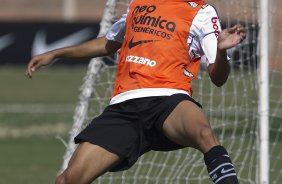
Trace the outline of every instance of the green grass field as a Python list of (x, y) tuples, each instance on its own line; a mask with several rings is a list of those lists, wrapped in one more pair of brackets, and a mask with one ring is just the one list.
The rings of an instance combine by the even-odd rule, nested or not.
[(61, 165), (65, 148), (62, 142), (55, 136), (59, 136), (67, 140), (69, 130), (73, 123), (72, 118), (75, 106), (77, 102), (80, 87), (84, 75), (86, 71), (86, 67), (67, 68), (55, 67), (44, 69), (35, 73), (34, 77), (31, 80), (24, 76), (25, 67), (0, 67), (0, 82), (1, 86), (0, 95), (0, 163), (0, 184), (45, 184), (54, 183), (54, 179)]
[[(62, 163), (62, 157), (65, 151), (65, 147), (57, 137), (68, 140), (68, 134), (73, 122), (72, 118), (76, 104), (78, 99), (79, 89), (86, 71), (86, 67), (63, 67), (53, 66), (53, 67), (41, 70), (35, 73), (34, 77), (31, 80), (24, 76), (24, 67), (0, 67), (0, 82), (1, 86), (0, 95), (0, 174), (0, 184), (46, 184), (53, 183), (56, 175)], [(232, 146), (231, 155), (235, 154), (238, 147), (244, 148), (248, 148), (250, 141), (257, 141), (253, 134), (248, 134), (256, 123), (257, 116), (256, 111), (257, 102), (255, 102), (257, 95), (254, 87), (244, 97), (238, 92), (238, 99), (232, 99), (233, 93), (230, 92), (223, 94), (220, 89), (216, 89), (212, 92), (212, 101), (208, 101), (211, 97), (203, 95), (198, 100), (207, 102), (206, 106), (212, 105), (216, 109), (207, 109), (208, 116), (213, 113), (213, 120), (215, 124), (215, 132), (226, 137), (224, 144), (230, 147), (228, 138), (232, 139), (232, 136), (242, 136), (242, 140), (247, 140), (241, 145), (236, 144)], [(272, 119), (270, 134), (272, 158), (271, 163), (271, 178), (280, 182), (282, 169), (281, 148), (282, 141), (281, 130), (281, 122), (282, 120), (281, 115)], [(281, 82), (280, 77), (275, 77), (276, 93), (272, 93), (277, 101), (271, 101), (272, 105), (276, 110), (281, 111)], [(253, 162), (255, 161), (245, 160), (246, 167), (238, 171), (242, 177), (247, 178), (249, 177), (254, 178), (255, 172), (255, 166), (247, 166), (248, 162)], [(246, 86), (251, 87), (239, 79), (238, 81), (230, 81), (225, 85), (226, 91), (233, 91), (237, 88), (243, 89), (242, 87)], [(234, 131), (232, 126), (226, 125), (223, 132), (220, 126), (223, 122), (232, 122), (236, 119), (241, 122), (241, 126)], [(195, 86), (195, 90), (206, 92), (210, 87), (209, 81), (203, 81), (200, 86)], [(250, 105), (247, 112), (243, 105), (242, 108), (235, 106), (251, 98), (254, 103)], [(192, 166), (200, 168), (195, 170), (206, 176), (205, 169), (202, 168), (202, 162), (197, 162)], [(134, 180), (133, 176), (131, 175), (135, 168), (125, 175), (130, 179)], [(180, 165), (184, 163), (178, 159), (178, 154), (171, 158), (172, 162), (176, 160), (180, 161)], [(141, 169), (143, 177), (146, 178), (147, 169), (145, 167)], [(222, 114), (222, 106), (227, 105), (231, 109), (224, 109), (225, 114)], [(173, 173), (165, 173), (165, 174), (160, 182)], [(244, 152), (239, 157), (233, 159), (243, 160)], [(161, 156), (156, 159), (162, 163), (164, 157)], [(194, 176), (197, 180), (198, 173), (188, 173)], [(239, 111), (235, 118), (233, 110)], [(183, 156), (188, 163), (191, 158)], [(144, 158), (149, 158), (153, 155), (149, 154)], [(225, 101), (223, 101), (222, 95), (226, 96)], [(249, 183), (247, 180), (241, 183)], [(202, 182), (209, 181), (207, 178)], [(242, 133), (248, 132), (246, 136)], [(155, 180), (150, 181), (155, 184)], [(154, 174), (155, 170), (150, 173)], [(254, 123), (250, 123), (251, 119)], [(253, 176), (245, 176), (248, 174)], [(118, 183), (119, 180), (114, 180)], [(252, 170), (250, 173), (248, 169)]]

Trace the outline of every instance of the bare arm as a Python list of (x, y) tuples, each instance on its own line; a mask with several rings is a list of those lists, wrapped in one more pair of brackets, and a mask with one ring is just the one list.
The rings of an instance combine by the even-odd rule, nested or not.
[(226, 51), (225, 49), (219, 49), (218, 47), (217, 52), (215, 63), (209, 65), (208, 68), (208, 72), (211, 79), (214, 84), (219, 87), (223, 85), (227, 80), (230, 72), (230, 66), (227, 60), (227, 56)]
[(228, 76), (230, 72), (230, 66), (227, 60), (226, 49), (232, 48), (240, 43), (245, 39), (246, 35), (246, 31), (244, 27), (240, 25), (236, 25), (231, 28), (225, 29), (219, 34), (217, 48), (217, 52), (216, 56), (215, 63), (209, 65), (208, 67), (208, 71), (211, 79), (214, 84), (219, 87), (223, 85), (227, 80)]
[(26, 73), (27, 76), (32, 77), (32, 73), (38, 69), (42, 66), (45, 66), (51, 63), (54, 59), (59, 58), (68, 58), (72, 59), (85, 58), (90, 58), (103, 56), (112, 54), (116, 52), (121, 46), (121, 43), (112, 41), (108, 41), (105, 37), (100, 37), (80, 44), (68, 47), (57, 49), (38, 55), (34, 56), (29, 62), (27, 66)]
[(70, 58), (74, 59), (79, 58), (90, 58), (103, 56), (112, 54), (114, 53), (120, 48), (121, 44), (117, 42), (112, 41), (108, 41), (105, 37), (101, 37), (83, 43), (78, 45), (76, 45), (51, 51), (49, 52), (54, 55), (55, 58)]

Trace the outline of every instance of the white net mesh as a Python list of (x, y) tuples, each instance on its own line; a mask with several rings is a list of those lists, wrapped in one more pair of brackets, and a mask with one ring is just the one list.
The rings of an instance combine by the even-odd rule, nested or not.
[(282, 45), (282, 14), (281, 9), (282, 5), (281, 1), (276, 0), (272, 0), (268, 2), (270, 7), (269, 14), (269, 55), (270, 71), (269, 75), (270, 111), (269, 115), (270, 125), (269, 135), (270, 153), (270, 183), (276, 184), (281, 183), (282, 177), (282, 115), (282, 61), (282, 51), (281, 53)]
[[(210, 81), (208, 74), (204, 65), (200, 69), (197, 79), (193, 81), (194, 98), (202, 104), (203, 108), (209, 119), (213, 128), (221, 142), (225, 146), (229, 152), (236, 168), (240, 183), (258, 183), (258, 146), (259, 142), (258, 131), (258, 86), (257, 65), (259, 56), (258, 51), (258, 31), (259, 27), (258, 18), (258, 0), (218, 0), (216, 1), (207, 1), (217, 7), (224, 26), (229, 27), (239, 22), (245, 25), (247, 29), (247, 36), (246, 41), (235, 48), (228, 51), (231, 57), (232, 63), (231, 62), (232, 69), (227, 84), (220, 88), (215, 87)], [(190, 148), (180, 150), (171, 152), (150, 152), (141, 157), (137, 163), (130, 169), (124, 172), (108, 173), (98, 179), (95, 183), (107, 183), (140, 184), (138, 183), (154, 184), (158, 183), (162, 184), (203, 183), (211, 183), (206, 170), (201, 153)], [(87, 125), (94, 117), (100, 114), (108, 103), (112, 93), (112, 89), (115, 76), (116, 65), (115, 56), (94, 60), (89, 66), (89, 70), (86, 76), (76, 113), (74, 118), (75, 122), (67, 152), (65, 159), (66, 164), (69, 156), (74, 149), (72, 141), (73, 136), (83, 127)], [(270, 183), (279, 183), (282, 178), (282, 148), (281, 144), (282, 140), (281, 134), (282, 126), (282, 95), (281, 90), (282, 86), (281, 79), (282, 75), (281, 52), (281, 28), (272, 26), (277, 23), (275, 17), (282, 17), (277, 7), (273, 5), (271, 10), (272, 24), (270, 27), (275, 35), (270, 38), (276, 44), (271, 44), (270, 93)], [(130, 0), (109, 0), (108, 3), (114, 3), (110, 7), (116, 9), (116, 13), (110, 12), (111, 18), (105, 24), (111, 23), (111, 20), (117, 20), (112, 15), (120, 16), (126, 9)]]

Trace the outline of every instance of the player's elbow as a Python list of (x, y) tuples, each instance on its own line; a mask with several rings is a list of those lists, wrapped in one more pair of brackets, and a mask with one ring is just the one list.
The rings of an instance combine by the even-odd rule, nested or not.
[(226, 82), (228, 78), (230, 71), (230, 67), (228, 63), (227, 65), (224, 66), (226, 67), (220, 68), (215, 68), (215, 66), (214, 65), (210, 65), (208, 69), (211, 80), (213, 83), (214, 84), (218, 87), (219, 87), (223, 86)]
[(212, 79), (213, 84), (214, 84), (218, 87), (219, 87), (223, 86), (226, 82), (228, 77), (224, 78), (216, 79)]
[(227, 81), (229, 75), (229, 71), (224, 72), (226, 73), (222, 73), (219, 75), (220, 74), (216, 75), (210, 75), (211, 80), (213, 83), (214, 84), (218, 87), (220, 87), (224, 85)]
[(105, 49), (108, 55), (114, 54), (116, 52), (120, 49), (122, 44), (118, 42), (114, 41), (107, 41), (106, 46), (105, 44)]

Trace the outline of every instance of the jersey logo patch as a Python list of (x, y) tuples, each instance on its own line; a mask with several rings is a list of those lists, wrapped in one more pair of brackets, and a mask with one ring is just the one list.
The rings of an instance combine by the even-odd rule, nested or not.
[(189, 71), (185, 68), (183, 68), (183, 71), (184, 75), (191, 78), (195, 76)]
[(199, 4), (195, 2), (188, 2), (188, 3), (192, 8), (196, 8)]
[(134, 42), (133, 39), (134, 38), (133, 36), (128, 45), (129, 49), (130, 49), (141, 44), (149, 43), (158, 41), (160, 40), (142, 40)]

